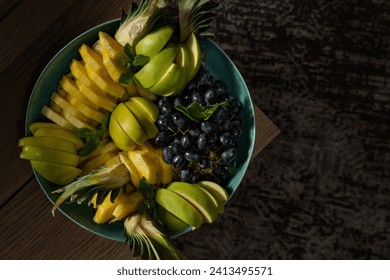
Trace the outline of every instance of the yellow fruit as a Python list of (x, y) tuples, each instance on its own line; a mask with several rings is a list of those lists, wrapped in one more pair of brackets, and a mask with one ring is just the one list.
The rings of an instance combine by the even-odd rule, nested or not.
[(88, 106), (84, 103), (79, 101), (70, 94), (66, 94), (65, 99), (71, 104), (80, 112), (88, 118), (90, 119), (89, 123), (90, 122), (92, 126), (97, 127), (104, 119), (104, 114), (100, 111), (92, 108)]
[(76, 84), (82, 94), (86, 97), (93, 103), (97, 106), (111, 112), (115, 109), (116, 105), (116, 103), (110, 98), (106, 96), (101, 95), (97, 93), (93, 90), (84, 84), (77, 81), (76, 80)]
[(82, 170), (83, 170), (81, 175), (85, 175), (89, 173), (91, 171), (99, 167), (103, 166), (105, 162), (106, 162), (115, 156), (115, 153), (107, 152), (108, 153), (103, 153), (88, 161), (82, 168)]
[(58, 93), (54, 92), (53, 93), (51, 97), (51, 100), (56, 104), (63, 110), (67, 111), (68, 112), (72, 115), (77, 118), (81, 121), (87, 123), (89, 122), (89, 119), (84, 115), (75, 107), (71, 104)]
[(37, 129), (42, 128), (61, 128), (58, 124), (46, 122), (35, 122), (30, 124), (29, 123), (28, 129), (29, 127), (30, 132), (34, 134)]
[(100, 55), (94, 50), (84, 43), (79, 49), (79, 52), (84, 62), (88, 65), (99, 75), (107, 77), (109, 76), (107, 71), (103, 63), (101, 55)]
[(201, 64), (201, 55), (200, 46), (195, 34), (192, 32), (188, 38), (186, 42), (186, 45), (188, 49), (190, 58), (190, 70), (188, 78), (188, 81), (192, 80), (194, 76), (195, 76), (199, 69)]
[(158, 183), (157, 176), (157, 172), (156, 174), (157, 168), (156, 163), (153, 159), (151, 155), (147, 152), (139, 150), (134, 150), (132, 151), (128, 151), (128, 157), (133, 163), (137, 170), (140, 177), (145, 177), (149, 184), (156, 184)]
[(128, 152), (123, 152), (119, 154), (120, 160), (126, 167), (128, 170), (130, 174), (130, 182), (137, 188), (139, 187), (139, 183), (141, 179), (141, 177), (135, 165), (130, 159), (128, 156)]
[(130, 194), (124, 194), (121, 196), (116, 199), (118, 199), (118, 203), (114, 211), (113, 212), (113, 216), (116, 217), (110, 221), (114, 222), (122, 220), (127, 217), (131, 214), (137, 211), (140, 207), (144, 199), (143, 195), (140, 192), (136, 191)]
[(129, 109), (141, 126), (142, 127), (146, 134), (148, 139), (152, 139), (155, 138), (158, 133), (158, 129), (151, 118), (149, 116), (148, 112), (145, 111), (137, 102), (133, 102), (131, 98), (130, 100), (124, 103), (127, 108)]
[(93, 68), (86, 64), (85, 67), (86, 72), (89, 78), (103, 91), (108, 93), (114, 97), (118, 98), (122, 98), (126, 92), (125, 88), (119, 84), (112, 81), (111, 77), (107, 76), (105, 77), (100, 75), (96, 72), (95, 72)]
[(102, 55), (103, 63), (106, 69), (113, 81), (118, 82), (121, 75), (126, 72), (126, 70), (121, 64), (117, 58), (115, 58), (111, 57), (108, 51), (104, 49), (103, 48)]
[(119, 54), (123, 56), (125, 56), (124, 49), (124, 47), (118, 42), (108, 34), (104, 32), (99, 32), (99, 42), (102, 47), (103, 48), (107, 51), (112, 58), (117, 59)]
[(50, 108), (45, 105), (44, 105), (41, 110), (41, 113), (50, 120), (57, 124), (61, 127), (68, 130), (73, 130), (74, 128), (74, 126), (72, 124), (59, 114)]
[(89, 107), (98, 111), (99, 107), (93, 103), (79, 91), (79, 90), (72, 79), (67, 76), (63, 76), (60, 82), (61, 87), (69, 94), (71, 95), (81, 103), (83, 103)]

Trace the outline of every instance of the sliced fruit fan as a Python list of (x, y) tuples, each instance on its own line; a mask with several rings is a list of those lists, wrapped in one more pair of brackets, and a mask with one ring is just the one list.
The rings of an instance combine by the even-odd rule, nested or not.
[(184, 258), (171, 241), (169, 233), (188, 227), (198, 228), (204, 223), (212, 223), (224, 210), (224, 203), (230, 198), (224, 186), (230, 177), (229, 168), (234, 166), (237, 152), (237, 139), (241, 132), (240, 112), (242, 104), (230, 95), (225, 84), (211, 76), (202, 65), (202, 53), (198, 38), (213, 35), (209, 31), (209, 25), (215, 16), (216, 2), (205, 0), (191, 1), (179, 0), (176, 8), (156, 0), (144, 0), (138, 5), (132, 4), (127, 14), (122, 15), (121, 24), (113, 37), (104, 32), (99, 32), (99, 40), (92, 45), (82, 44), (79, 49), (81, 60), (73, 59), (69, 66), (70, 72), (63, 75), (55, 92), (40, 112), (49, 120), (45, 122), (35, 122), (29, 125), (31, 136), (20, 139), (19, 145), (22, 149), (20, 157), (30, 161), (33, 168), (43, 177), (59, 187), (55, 192), (60, 194), (53, 207), (52, 214), (64, 202), (86, 203), (96, 211), (93, 219), (97, 224), (123, 222), (127, 242), (135, 257), (150, 259), (180, 259)]

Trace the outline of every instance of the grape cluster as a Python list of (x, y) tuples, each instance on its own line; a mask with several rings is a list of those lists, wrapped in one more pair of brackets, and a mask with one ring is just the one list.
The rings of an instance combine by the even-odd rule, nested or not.
[[(173, 165), (179, 180), (193, 183), (203, 180), (211, 180), (218, 183), (223, 183), (230, 178), (226, 169), (233, 164), (237, 155), (237, 140), (241, 132), (241, 121), (240, 114), (242, 103), (228, 93), (226, 85), (222, 81), (215, 79), (206, 69), (201, 68), (195, 78), (189, 82), (181, 94), (175, 97), (162, 97), (158, 102), (160, 113), (156, 122), (159, 132), (155, 139), (155, 144), (163, 148), (162, 155), (165, 162)], [(202, 106), (218, 104), (226, 101), (228, 105), (218, 107), (207, 120), (201, 119), (197, 123), (175, 108), (178, 104), (186, 107), (195, 102)]]

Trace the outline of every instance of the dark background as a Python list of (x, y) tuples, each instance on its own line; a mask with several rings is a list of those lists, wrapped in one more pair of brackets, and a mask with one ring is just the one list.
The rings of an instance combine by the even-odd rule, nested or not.
[(254, 102), (268, 115), (281, 130), (281, 134), (254, 160), (237, 192), (229, 203), (225, 213), (212, 226), (206, 225), (196, 231), (177, 239), (184, 252), (189, 258), (214, 259), (390, 259), (390, 75), (390, 1), (321, 0), (317, 1), (288, 0), (282, 1), (266, 0), (246, 1), (230, 0), (221, 2), (220, 15), (215, 24), (217, 41), (233, 60), (246, 80)]

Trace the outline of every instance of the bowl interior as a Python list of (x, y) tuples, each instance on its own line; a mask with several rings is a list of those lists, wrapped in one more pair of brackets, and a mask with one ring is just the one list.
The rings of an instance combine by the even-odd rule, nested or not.
[[(253, 107), (249, 93), (245, 83), (242, 77), (237, 69), (225, 53), (212, 41), (208, 39), (204, 39), (200, 42), (205, 55), (206, 67), (214, 77), (225, 82), (230, 93), (240, 100), (243, 104), (241, 115), (242, 121), (242, 133), (239, 139), (239, 145), (236, 165), (232, 170), (233, 176), (226, 187), (230, 195), (234, 193), (241, 181), (248, 166), (253, 150), (255, 135), (255, 124)], [(38, 121), (48, 121), (40, 112), (43, 105), (48, 105), (52, 91), (57, 90), (59, 81), (63, 75), (69, 73), (69, 65), (72, 59), (81, 59), (77, 49), (84, 43), (91, 45), (98, 40), (98, 32), (103, 31), (113, 35), (119, 24), (119, 18), (97, 26), (87, 31), (76, 38), (69, 43), (55, 55), (42, 72), (37, 81), (31, 94), (27, 110), (25, 132), (26, 135), (30, 135), (28, 128), (28, 124)], [(69, 204), (65, 203), (58, 208), (66, 216), (84, 228), (100, 236), (117, 241), (125, 241), (123, 230), (123, 223), (97, 225), (93, 220), (94, 212), (92, 208), (85, 205)], [(39, 183), (46, 195), (53, 204), (59, 195), (51, 193), (59, 187), (51, 183), (34, 171), (36, 177)], [(180, 231), (172, 232), (169, 234), (174, 237), (186, 233), (192, 229), (188, 227)]]

